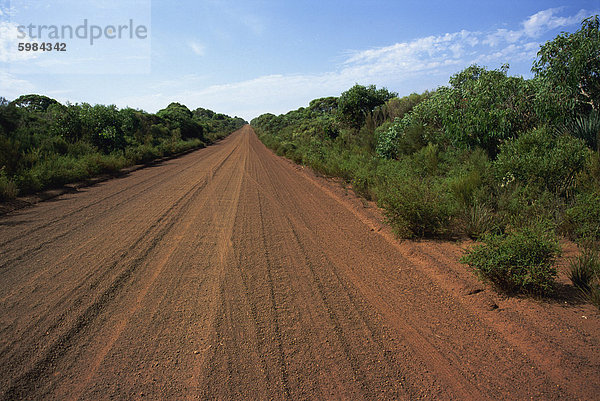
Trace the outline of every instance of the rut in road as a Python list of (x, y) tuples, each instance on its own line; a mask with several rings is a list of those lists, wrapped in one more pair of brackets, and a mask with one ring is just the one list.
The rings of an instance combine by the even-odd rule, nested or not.
[(494, 296), (487, 291), (468, 291), (480, 285), (456, 261), (461, 249), (455, 245), (433, 242), (397, 244), (373, 214), (342, 194), (339, 188), (274, 155), (261, 144), (249, 125), (213, 146), (0, 218), (0, 399), (96, 400), (101, 399), (490, 399), (593, 399), (600, 389), (599, 321), (596, 315), (581, 323), (578, 315), (556, 305), (544, 305), (525, 300), (505, 301), (505, 307), (494, 310), (484, 307)]

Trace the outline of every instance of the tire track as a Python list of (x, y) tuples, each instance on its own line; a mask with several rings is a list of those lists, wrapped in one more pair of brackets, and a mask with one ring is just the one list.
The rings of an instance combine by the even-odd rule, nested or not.
[[(155, 223), (151, 225), (148, 231), (157, 231), (152, 236), (148, 244), (130, 263), (123, 272), (118, 275), (111, 284), (83, 313), (78, 316), (73, 325), (52, 344), (48, 348), (38, 362), (30, 369), (17, 378), (4, 394), (2, 399), (21, 399), (35, 387), (35, 383), (62, 358), (68, 350), (68, 345), (75, 341), (76, 337), (82, 333), (87, 326), (105, 310), (111, 301), (126, 284), (137, 269), (141, 266), (148, 256), (160, 243), (163, 238), (184, 216), (185, 212), (207, 184), (206, 180), (197, 183), (164, 212)], [(118, 260), (112, 265), (107, 267), (104, 272), (90, 287), (91, 290), (101, 283), (110, 272), (122, 262)], [(137, 250), (143, 241), (147, 241), (147, 235), (138, 238), (127, 250), (123, 256), (124, 259), (132, 252)], [(48, 328), (48, 332), (52, 332), (63, 325), (63, 321), (67, 318), (68, 313), (64, 313)], [(212, 177), (231, 155), (233, 150), (222, 160), (212, 172)], [(25, 359), (33, 358), (33, 355), (24, 354)], [(14, 343), (7, 348), (14, 348)], [(83, 284), (74, 289), (82, 288)], [(67, 293), (66, 298), (71, 295)]]
[[(132, 187), (126, 188), (106, 197), (100, 199), (61, 216), (36, 228), (15, 236), (7, 241), (0, 243), (0, 247), (4, 246), (24, 238), (45, 228), (49, 228), (66, 219), (75, 217), (75, 215), (95, 206), (104, 203), (108, 200), (125, 192), (132, 192), (132, 190), (152, 180), (153, 184), (139, 192), (134, 192), (134, 194), (121, 200), (121, 201), (106, 208), (99, 213), (97, 212), (89, 219), (81, 219), (78, 225), (72, 226), (66, 229), (61, 233), (48, 238), (41, 242), (35, 247), (23, 250), (15, 256), (7, 259), (0, 266), (0, 270), (8, 268), (13, 264), (21, 261), (25, 256), (30, 257), (41, 251), (49, 245), (58, 241), (69, 235), (75, 230), (79, 230), (92, 223), (101, 219), (108, 213), (113, 212), (115, 208), (128, 203), (133, 199), (142, 197), (157, 186), (162, 184), (156, 180), (157, 176), (165, 175), (171, 173), (170, 171), (158, 172), (158, 174), (133, 185)], [(226, 154), (206, 176), (207, 179), (212, 179), (215, 173), (238, 148), (236, 146)], [(204, 161), (200, 159), (193, 164), (186, 167), (178, 173), (180, 175)]]

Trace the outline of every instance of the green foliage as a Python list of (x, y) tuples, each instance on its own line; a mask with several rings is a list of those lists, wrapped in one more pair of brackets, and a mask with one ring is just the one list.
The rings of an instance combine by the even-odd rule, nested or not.
[(549, 234), (530, 228), (525, 228), (506, 234), (489, 234), (482, 239), (483, 243), (466, 252), (460, 261), (474, 269), (481, 279), (490, 282), (501, 290), (510, 293), (518, 293), (542, 295), (549, 295), (553, 290), (557, 272), (553, 264), (554, 258), (561, 252), (556, 240), (552, 239)]
[(198, 121), (193, 118), (193, 114), (186, 106), (175, 102), (170, 104), (164, 109), (158, 111), (157, 116), (166, 121), (170, 129), (174, 130), (178, 129), (181, 135), (181, 138), (186, 139), (196, 138), (203, 140), (204, 128)]
[(401, 98), (395, 97), (390, 99), (383, 105), (376, 109), (376, 111), (380, 112), (383, 121), (394, 121), (396, 118), (401, 119), (407, 114), (412, 111), (415, 106), (431, 97), (431, 92), (426, 91), (422, 94), (414, 93)]
[(491, 157), (495, 156), (500, 143), (533, 126), (535, 122), (529, 101), (534, 95), (533, 89), (525, 79), (518, 77), (511, 77), (507, 75), (508, 65), (498, 70), (487, 70), (481, 67), (474, 65), (451, 77), (450, 83), (455, 93), (458, 97), (458, 106), (456, 111), (450, 114), (449, 122), (445, 122), (446, 132), (452, 142), (459, 145), (478, 146), (486, 150)]
[(583, 250), (575, 259), (571, 260), (570, 266), (569, 277), (573, 284), (575, 286), (581, 290), (587, 292), (591, 289), (594, 279), (598, 278), (600, 274), (600, 257), (597, 251), (588, 248)]
[(581, 291), (583, 298), (587, 300), (600, 309), (600, 256), (597, 250), (586, 248), (576, 258), (572, 260), (570, 264), (569, 277), (575, 287)]
[(600, 191), (593, 192), (584, 192), (577, 194), (575, 201), (566, 211), (566, 220), (565, 224), (567, 232), (577, 239), (591, 240), (600, 241)]
[(197, 137), (205, 142), (211, 143), (219, 139), (240, 128), (247, 123), (246, 121), (239, 117), (234, 117), (232, 118), (223, 114), (217, 113), (207, 109), (199, 108), (192, 112), (194, 122), (202, 127), (203, 132), (202, 137)]
[(412, 155), (428, 144), (425, 141), (425, 127), (420, 124), (412, 124), (406, 120), (397, 120), (385, 130), (381, 130), (377, 132), (377, 137), (375, 150), (378, 156), (390, 159), (396, 159), (403, 155)]
[(451, 227), (456, 210), (456, 205), (444, 185), (439, 180), (431, 179), (419, 179), (415, 177), (405, 176), (389, 182), (378, 191), (379, 204), (385, 209), (386, 217), (397, 235), (403, 238), (441, 237), (452, 233)]
[(79, 106), (71, 105), (64, 106), (60, 105), (55, 111), (53, 120), (50, 127), (51, 135), (60, 136), (71, 142), (75, 142), (81, 139), (83, 128), (80, 113), (81, 108)]
[(565, 134), (568, 134), (581, 139), (585, 142), (587, 146), (594, 150), (600, 150), (598, 147), (598, 143), (600, 140), (600, 113), (593, 109), (590, 113), (579, 115), (569, 120), (561, 126), (560, 131)]
[(387, 123), (390, 123), (397, 120), (399, 121), (412, 110), (418, 104), (429, 98), (431, 94), (427, 91), (422, 94), (412, 93), (411, 95), (400, 98), (394, 97), (390, 99), (382, 105), (377, 107), (371, 112), (366, 114), (365, 126), (369, 131), (373, 132), (379, 127)]
[(376, 138), (377, 142), (376, 147), (376, 152), (377, 156), (384, 158), (390, 159), (394, 159), (398, 157), (398, 148), (397, 144), (404, 133), (404, 131), (399, 124), (393, 124), (386, 129), (376, 130)]
[(389, 92), (386, 88), (376, 89), (375, 85), (363, 86), (357, 84), (341, 94), (337, 102), (337, 109), (340, 120), (349, 127), (359, 130), (364, 123), (367, 113), (372, 112), (378, 106), (382, 105), (390, 99), (397, 96), (397, 93)]
[(553, 40), (545, 43), (541, 48), (532, 69), (538, 77), (543, 88), (539, 93), (539, 100), (545, 111), (545, 116), (548, 120), (561, 119), (572, 114), (593, 109), (598, 111), (600, 106), (600, 18), (596, 15), (584, 20), (580, 29), (574, 33), (562, 33)]
[(17, 194), (17, 187), (15, 183), (8, 178), (3, 167), (0, 171), (0, 200), (6, 200), (14, 198)]
[(449, 161), (453, 166), (446, 176), (446, 182), (451, 193), (458, 205), (459, 210), (458, 215), (462, 231), (471, 238), (479, 238), (483, 235), (498, 230), (497, 214), (493, 207), (490, 185), (491, 171), (491, 164), (485, 151), (481, 149), (460, 152), (450, 157)]
[(335, 97), (326, 97), (324, 98), (320, 98), (312, 100), (309, 104), (309, 109), (319, 114), (334, 114), (337, 112), (338, 104), (338, 99)]
[(395, 153), (402, 153), (398, 150), (406, 146), (405, 139), (409, 140), (408, 152), (413, 151), (410, 141), (414, 143), (418, 133), (424, 143), (432, 142), (443, 146), (464, 149), (483, 148), (492, 157), (496, 156), (499, 146), (503, 141), (515, 137), (518, 133), (534, 127), (537, 121), (531, 102), (535, 95), (535, 84), (518, 77), (507, 76), (508, 66), (496, 70), (488, 70), (475, 64), (450, 77), (450, 86), (440, 88), (433, 93), (424, 96), (425, 100), (418, 103), (402, 119), (398, 119), (388, 131), (378, 137), (378, 152), (383, 157), (395, 157)]
[(29, 111), (44, 112), (52, 105), (60, 104), (54, 99), (52, 99), (46, 96), (33, 94), (23, 95), (13, 101), (12, 104), (17, 107), (21, 107), (25, 108)]
[(577, 174), (581, 172), (585, 165), (587, 152), (583, 141), (566, 135), (556, 137), (549, 134), (547, 130), (539, 129), (524, 133), (519, 138), (508, 141), (501, 146), (501, 151), (494, 163), (494, 168), (498, 181), (505, 185), (517, 183), (524, 185), (535, 185), (546, 190), (561, 194), (565, 194), (573, 188)]
[(462, 217), (463, 226), (464, 233), (469, 237), (473, 239), (480, 239), (485, 235), (497, 231), (498, 228), (497, 223), (497, 219), (492, 209), (483, 202), (477, 200), (465, 206)]

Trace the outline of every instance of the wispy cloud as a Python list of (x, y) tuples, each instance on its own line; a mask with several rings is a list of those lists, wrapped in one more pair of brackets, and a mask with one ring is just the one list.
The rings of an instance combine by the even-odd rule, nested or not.
[(189, 46), (194, 54), (198, 55), (199, 56), (204, 56), (205, 54), (205, 46), (195, 41), (191, 41), (190, 43), (189, 41)]
[(5, 71), (0, 71), (0, 87), (2, 91), (0, 95), (9, 99), (13, 99), (25, 93), (30, 93), (34, 91), (35, 87), (33, 84), (25, 80), (19, 78)]
[(117, 105), (134, 105), (153, 111), (165, 106), (172, 101), (181, 101), (193, 108), (202, 106), (232, 114), (236, 113), (248, 119), (264, 112), (282, 113), (306, 104), (315, 97), (336, 95), (356, 83), (384, 85), (403, 93), (423, 90), (447, 82), (448, 76), (473, 63), (481, 64), (529, 61), (534, 59), (541, 43), (537, 40), (540, 36), (553, 30), (577, 24), (584, 18), (595, 13), (582, 10), (571, 16), (559, 16), (561, 9), (548, 9), (537, 13), (522, 21), (518, 30), (500, 29), (486, 32), (462, 31), (418, 38), (410, 41), (396, 43), (388, 46), (348, 52), (345, 60), (332, 71), (316, 74), (282, 75), (270, 75), (240, 82), (209, 86), (195, 90), (186, 88), (201, 86), (201, 81), (190, 77), (192, 84), (185, 88), (178, 87), (174, 90), (169, 90), (169, 85), (164, 85), (161, 92), (145, 96), (122, 98)]
[(19, 39), (18, 24), (13, 22), (1, 21), (0, 24), (0, 62), (7, 63), (32, 59), (37, 57), (36, 52), (18, 51), (18, 42), (34, 42), (30, 39)]
[(559, 16), (557, 15), (563, 8), (552, 8), (544, 10), (532, 15), (523, 21), (519, 30), (497, 29), (496, 31), (488, 33), (483, 40), (483, 43), (495, 47), (499, 45), (516, 43), (525, 40), (530, 40), (533, 38), (538, 38), (546, 32), (555, 29), (570, 26), (578, 23), (585, 18), (594, 13), (581, 10), (575, 15), (569, 16)]
[(559, 13), (563, 8), (553, 8), (551, 9), (543, 10), (529, 17), (523, 24), (523, 30), (526, 35), (530, 37), (538, 37), (546, 31), (579, 23), (584, 18), (591, 14), (581, 9), (576, 15), (564, 17), (560, 17), (555, 14)]

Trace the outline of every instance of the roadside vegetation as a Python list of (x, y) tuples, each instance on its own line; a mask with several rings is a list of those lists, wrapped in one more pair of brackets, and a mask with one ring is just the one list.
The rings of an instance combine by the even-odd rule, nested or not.
[[(564, 237), (577, 241), (586, 253), (600, 241), (600, 155), (598, 146), (600, 131), (600, 44), (599, 17), (585, 19), (577, 32), (562, 34), (542, 46), (532, 67), (533, 79), (510, 76), (508, 64), (493, 70), (475, 64), (451, 76), (449, 84), (430, 92), (400, 97), (384, 88), (356, 85), (337, 97), (315, 99), (307, 106), (283, 115), (263, 114), (250, 122), (261, 140), (278, 154), (310, 167), (324, 175), (342, 177), (359, 194), (378, 203), (385, 212), (389, 223), (401, 238), (458, 238), (467, 236), (479, 242), (461, 259), (482, 278), (504, 292), (547, 295), (555, 289), (556, 270), (552, 261), (560, 254), (557, 238)], [(589, 298), (599, 298), (598, 269), (584, 273), (589, 279), (583, 288)]]
[(64, 105), (53, 99), (40, 95), (24, 95), (10, 102), (0, 97), (0, 201), (77, 181), (105, 173), (115, 173), (124, 167), (179, 153), (191, 149), (203, 147), (227, 135), (245, 124), (244, 119), (231, 117), (201, 108), (191, 111), (184, 105), (173, 103), (154, 114), (128, 108), (122, 109), (113, 106), (82, 104)]

